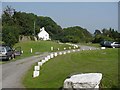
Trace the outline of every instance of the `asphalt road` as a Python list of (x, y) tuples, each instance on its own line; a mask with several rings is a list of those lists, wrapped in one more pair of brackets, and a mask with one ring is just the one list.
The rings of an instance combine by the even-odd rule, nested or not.
[[(1, 65), (0, 66), (1, 69), (0, 69), (2, 72), (2, 74), (0, 74), (0, 77), (3, 77), (1, 78), (0, 79), (0, 87), (2, 83), (2, 88), (24, 88), (24, 86), (22, 84), (22, 79), (25, 73), (30, 69), (33, 64), (37, 62), (41, 59), (42, 59), (49, 54), (51, 53), (43, 53), (43, 54), (36, 56), (29, 57), (24, 59), (18, 60), (17, 61), (8, 63)], [(91, 49), (92, 50), (96, 49), (95, 47), (83, 46), (78, 45), (82, 48), (79, 50), (87, 50)]]

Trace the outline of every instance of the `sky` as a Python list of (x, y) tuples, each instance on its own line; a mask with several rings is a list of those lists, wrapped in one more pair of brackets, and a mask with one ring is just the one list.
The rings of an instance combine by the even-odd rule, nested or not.
[(110, 27), (115, 29), (118, 30), (118, 2), (2, 2), (2, 10), (4, 10), (4, 9), (7, 5), (12, 7), (16, 9), (16, 11), (20, 11), (29, 13), (33, 13), (39, 16), (46, 16), (50, 17), (59, 25), (63, 28), (74, 26), (80, 26), (87, 29), (89, 32), (94, 33), (95, 30), (98, 29), (100, 30), (104, 28), (110, 28)]

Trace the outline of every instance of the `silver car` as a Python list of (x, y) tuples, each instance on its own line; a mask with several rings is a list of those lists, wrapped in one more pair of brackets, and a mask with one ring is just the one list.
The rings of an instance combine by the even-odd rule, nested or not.
[(15, 58), (14, 50), (10, 47), (5, 45), (0, 45), (0, 60), (9, 60)]
[(113, 42), (112, 41), (111, 46), (115, 48), (120, 48), (120, 43), (118, 42)]

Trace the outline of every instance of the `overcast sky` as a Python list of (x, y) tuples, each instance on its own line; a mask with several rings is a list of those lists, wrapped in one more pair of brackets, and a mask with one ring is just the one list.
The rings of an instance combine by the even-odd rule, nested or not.
[(26, 12), (31, 13), (33, 13), (39, 16), (46, 16), (50, 17), (59, 25), (63, 28), (73, 26), (80, 26), (84, 28), (85, 28), (92, 33), (97, 29), (107, 28), (111, 28), (110, 27), (115, 29), (118, 30), (118, 3), (116, 2), (73, 2), (75, 3), (71, 2), (4, 2), (3, 1), (2, 6), (3, 11), (4, 9), (7, 5), (12, 7), (16, 9), (18, 11)]

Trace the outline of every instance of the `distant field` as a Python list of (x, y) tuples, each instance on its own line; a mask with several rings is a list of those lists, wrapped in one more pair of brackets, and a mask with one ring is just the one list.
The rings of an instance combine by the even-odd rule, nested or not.
[[(50, 41), (25, 41), (27, 42), (23, 42), (17, 43), (14, 47), (14, 48), (18, 47), (22, 47), (20, 48), (22, 49), (24, 53), (20, 56), (18, 56), (13, 60), (9, 60), (12, 61), (13, 61), (23, 58), (35, 55), (44, 53), (45, 52), (51, 52), (51, 47), (54, 47), (54, 50), (52, 51), (57, 51), (57, 47), (58, 48), (61, 50), (65, 49), (64, 48), (68, 49), (69, 45), (64, 44), (60, 44), (56, 42)], [(33, 49), (33, 53), (30, 53), (30, 49), (32, 48)], [(2, 62), (0, 61), (0, 64), (4, 62)], [(10, 61), (6, 61), (5, 62), (5, 63), (8, 62)], [(38, 52), (37, 53), (37, 54), (34, 53)]]
[(24, 78), (23, 83), (26, 88), (59, 88), (63, 86), (63, 83), (66, 78), (67, 77), (72, 74), (79, 73), (86, 73), (90, 72), (94, 73), (99, 72), (103, 74), (102, 84), (101, 87), (104, 88), (113, 88), (117, 87), (118, 81), (118, 49), (107, 49), (105, 50), (84, 51), (81, 51), (76, 53), (72, 53), (60, 56), (55, 57), (55, 58), (50, 60), (50, 61), (43, 65), (41, 70), (40, 71), (40, 76), (36, 78), (32, 78), (33, 68), (33, 67), (28, 71)]
[[(36, 52), (42, 53), (45, 52), (51, 52), (51, 47), (54, 47), (54, 51), (57, 51), (57, 47), (58, 48), (61, 50), (63, 50), (65, 46), (67, 49), (69, 45), (63, 44), (59, 44), (55, 42), (51, 41), (27, 41), (29, 42), (24, 42), (18, 43), (13, 47), (21, 47), (24, 52), (22, 56), (28, 56), (35, 55)], [(31, 55), (30, 51), (31, 47), (33, 49), (33, 53)]]

